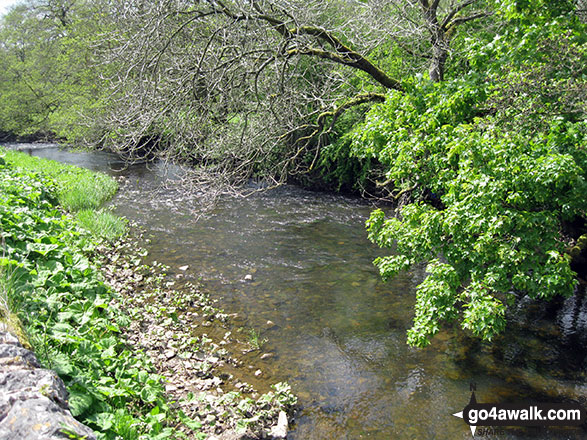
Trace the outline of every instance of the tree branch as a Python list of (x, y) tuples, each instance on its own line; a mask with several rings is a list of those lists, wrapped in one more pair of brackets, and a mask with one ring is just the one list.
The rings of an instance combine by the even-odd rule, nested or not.
[(347, 46), (333, 34), (325, 29), (314, 26), (301, 26), (288, 28), (284, 21), (270, 15), (263, 13), (257, 2), (253, 2), (253, 7), (258, 14), (249, 16), (236, 14), (228, 9), (228, 8), (222, 1), (216, 0), (212, 0), (212, 4), (216, 3), (220, 6), (220, 10), (215, 9), (236, 20), (249, 19), (255, 19), (264, 21), (268, 23), (280, 34), (287, 40), (293, 40), (297, 36), (304, 35), (316, 37), (318, 39), (325, 42), (333, 48), (335, 52), (329, 52), (321, 49), (313, 48), (303, 48), (291, 49), (287, 51), (287, 55), (291, 56), (296, 54), (316, 56), (320, 58), (326, 59), (361, 70), (370, 75), (373, 79), (386, 88), (399, 91), (403, 91), (400, 83), (386, 74), (365, 57)]
[(478, 0), (467, 0), (453, 8), (446, 16), (443, 20), (441, 24), (441, 27), (445, 30), (447, 30), (450, 22), (454, 17), (455, 15), (465, 8), (473, 3)]
[(492, 15), (492, 13), (488, 12), (480, 12), (482, 13), (477, 13), (467, 17), (459, 18), (456, 19), (452, 21), (449, 25), (446, 31), (466, 22), (474, 20)]

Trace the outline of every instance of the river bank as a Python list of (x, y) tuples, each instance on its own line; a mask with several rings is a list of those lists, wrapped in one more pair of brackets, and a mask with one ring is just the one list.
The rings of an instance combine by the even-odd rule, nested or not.
[[(262, 395), (255, 400), (236, 391), (224, 393), (222, 386), (228, 375), (222, 376), (221, 365), (228, 361), (218, 345), (206, 338), (194, 339), (185, 330), (177, 310), (167, 313), (171, 307), (183, 307), (189, 302), (191, 314), (202, 313), (209, 319), (223, 319), (221, 313), (205, 301), (205, 296), (193, 288), (194, 296), (176, 296), (177, 292), (164, 289), (164, 276), (154, 276), (153, 267), (143, 266), (137, 253), (127, 254), (126, 250), (138, 248), (128, 238), (113, 245), (96, 237), (106, 229), (92, 221), (103, 212), (99, 207), (116, 189), (116, 181), (106, 176), (9, 152), (3, 152), (2, 179), (2, 229), (4, 249), (2, 260), (2, 285), (6, 305), (23, 323), (22, 339), (33, 346), (42, 364), (58, 372), (68, 388), (70, 412), (97, 432), (98, 438), (205, 438), (213, 434), (223, 438), (283, 436), (285, 412), (295, 400), (285, 385), (278, 385), (274, 393)], [(62, 211), (64, 206), (79, 212), (86, 210), (85, 216), (73, 216)], [(95, 230), (91, 234), (79, 224), (85, 218)], [(85, 191), (77, 192), (79, 182), (92, 183)], [(82, 194), (91, 194), (93, 202), (87, 204)], [(100, 187), (108, 187), (106, 192), (95, 191)]]

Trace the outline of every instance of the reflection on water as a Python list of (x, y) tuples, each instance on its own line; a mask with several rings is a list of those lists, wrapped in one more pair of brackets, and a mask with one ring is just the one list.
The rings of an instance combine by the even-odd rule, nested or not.
[[(405, 273), (388, 283), (382, 283), (371, 261), (382, 252), (366, 240), (364, 223), (372, 207), (357, 199), (313, 193), (289, 187), (241, 199), (226, 200), (204, 216), (198, 216), (198, 199), (159, 187), (168, 170), (156, 166), (150, 170), (139, 166), (123, 172), (128, 178), (115, 201), (117, 212), (143, 225), (150, 234), (150, 258), (177, 268), (189, 264), (189, 276), (200, 279), (221, 301), (221, 306), (229, 313), (239, 313), (239, 324), (258, 329), (267, 341), (262, 351), (274, 356), (261, 361), (259, 353), (251, 353), (245, 361), (263, 369), (265, 384), (287, 379), (299, 396), (302, 407), (289, 439), (469, 439), (472, 435), (462, 420), (450, 416), (468, 404), (470, 382), (476, 383), (479, 402), (549, 401), (585, 397), (587, 389), (586, 335), (587, 301), (583, 291), (556, 308), (527, 301), (514, 312), (508, 333), (492, 345), (479, 343), (452, 329), (440, 333), (429, 349), (419, 350), (406, 347), (406, 330), (410, 326), (415, 286), (424, 278), (423, 269)], [(33, 153), (105, 171), (118, 161), (104, 153), (79, 155), (45, 147)], [(531, 438), (584, 439), (585, 429), (518, 430), (508, 429), (498, 438), (515, 439)], [(252, 281), (243, 281), (247, 274), (252, 275)]]

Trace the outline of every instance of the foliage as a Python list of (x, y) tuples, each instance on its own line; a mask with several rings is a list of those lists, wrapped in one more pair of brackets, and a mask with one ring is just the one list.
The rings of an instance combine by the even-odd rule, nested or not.
[(118, 187), (116, 180), (110, 176), (75, 166), (39, 158), (11, 150), (1, 149), (0, 151), (8, 162), (19, 168), (41, 173), (50, 178), (52, 183), (56, 185), (56, 193), (59, 204), (69, 211), (73, 212), (85, 209), (97, 209), (106, 201), (114, 195)]
[(0, 264), (4, 274), (10, 273), (10, 288), (8, 292), (12, 308), (22, 319), (37, 354), (46, 366), (55, 370), (64, 379), (70, 395), (69, 403), (72, 414), (99, 432), (101, 438), (122, 438), (129, 439), (169, 435), (173, 432), (163, 426), (165, 417), (154, 417), (159, 413), (165, 414), (169, 409), (164, 397), (163, 378), (153, 373), (151, 364), (144, 355), (130, 352), (120, 337), (120, 327), (128, 325), (128, 317), (111, 303), (113, 293), (103, 284), (99, 273), (85, 255), (94, 245), (72, 219), (59, 212), (56, 207), (57, 198), (50, 189), (58, 186), (34, 172), (20, 171), (5, 165), (0, 165), (0, 229), (5, 248)]
[(225, 405), (228, 411), (232, 413), (232, 418), (236, 420), (236, 428), (238, 432), (254, 431), (257, 426), (263, 425), (263, 421), (267, 421), (276, 420), (278, 415), (279, 411), (289, 411), (297, 402), (297, 398), (292, 394), (290, 386), (286, 382), (282, 382), (272, 385), (273, 390), (260, 396), (256, 401), (248, 397), (244, 397), (238, 392), (229, 392), (220, 397), (220, 401)]
[[(576, 281), (565, 252), (568, 242), (561, 234), (565, 222), (585, 217), (587, 202), (587, 153), (585, 149), (585, 119), (577, 98), (561, 100), (570, 75), (561, 68), (553, 70), (542, 55), (528, 56), (525, 37), (553, 45), (557, 36), (569, 31), (561, 16), (559, 21), (539, 28), (535, 22), (511, 31), (518, 39), (494, 39), (486, 46), (479, 44), (470, 55), (475, 69), (462, 78), (435, 84), (424, 81), (407, 82), (405, 94), (392, 93), (384, 103), (372, 109), (364, 125), (355, 134), (353, 154), (361, 158), (374, 158), (384, 165), (388, 182), (394, 184), (396, 196), (403, 202), (396, 217), (387, 219), (381, 210), (375, 211), (367, 223), (369, 238), (381, 246), (395, 249), (395, 255), (375, 260), (382, 274), (386, 278), (421, 262), (427, 262), (428, 277), (418, 286), (413, 328), (408, 331), (408, 343), (418, 346), (426, 346), (443, 322), (460, 321), (462, 327), (489, 341), (504, 328), (506, 307), (520, 294), (547, 300), (557, 295), (571, 295)], [(581, 36), (564, 44), (585, 59), (585, 45)], [(532, 98), (517, 98), (518, 86), (533, 90)], [(541, 83), (551, 75), (558, 75), (558, 82), (545, 89)], [(523, 72), (531, 62), (537, 75), (533, 76)], [(585, 77), (579, 74), (577, 88), (585, 89)], [(510, 57), (516, 55), (522, 60), (518, 70)], [(570, 99), (577, 104), (572, 112), (557, 111), (571, 108)], [(503, 78), (520, 78), (509, 84)], [(484, 110), (490, 105), (497, 105), (492, 111)], [(481, 47), (492, 50), (488, 55)], [(506, 99), (510, 105), (500, 106)]]
[[(409, 334), (409, 343), (424, 346), (444, 322), (455, 321), (486, 340), (504, 328), (507, 305), (522, 293), (546, 299), (571, 292), (575, 280), (564, 249), (578, 236), (567, 225), (585, 225), (585, 197), (586, 34), (584, 13), (573, 0), (491, 0), (415, 2), (343, 1), (186, 2), (32, 1), (3, 18), (0, 33), (0, 131), (53, 130), (73, 138), (91, 133), (94, 143), (138, 158), (159, 155), (197, 165), (193, 178), (220, 186), (222, 194), (226, 187), (264, 178), (272, 184), (294, 181), (322, 187), (357, 190), (391, 198), (400, 205), (397, 218), (387, 219), (377, 210), (368, 223), (370, 238), (381, 246), (396, 248), (398, 255), (377, 260), (384, 277), (419, 263), (428, 263), (429, 276), (418, 288), (415, 325)], [(97, 208), (82, 205), (73, 192), (59, 197), (71, 209)], [(84, 192), (93, 192), (92, 181), (74, 178)], [(81, 113), (91, 114), (90, 129), (79, 123)]]
[(252, 329), (249, 329), (249, 341), (248, 341), (250, 346), (253, 350), (257, 350), (261, 349), (263, 345), (267, 342), (267, 338), (261, 338), (260, 332), (254, 328), (250, 328)]
[(80, 211), (75, 215), (78, 222), (96, 238), (102, 238), (110, 241), (122, 235), (126, 228), (124, 220), (103, 209), (99, 209), (105, 201), (112, 197), (116, 191), (118, 186), (116, 181), (111, 176), (51, 160), (42, 159), (19, 152), (4, 149), (0, 149), (6, 160), (17, 168), (35, 172), (48, 177), (47, 185), (52, 188), (60, 206), (71, 212)]
[(78, 212), (75, 217), (78, 222), (86, 229), (92, 232), (93, 235), (110, 241), (123, 235), (126, 229), (126, 224), (125, 220), (115, 215), (110, 211), (102, 209), (96, 211), (88, 209), (85, 209)]
[(80, 114), (88, 111), (99, 105), (100, 89), (96, 76), (107, 68), (98, 70), (92, 67), (93, 42), (106, 21), (100, 18), (102, 2), (74, 1), (51, 1), (29, 0), (13, 7), (0, 21), (0, 131), (18, 135), (29, 135), (56, 136), (72, 140), (80, 137), (89, 130), (80, 123)]

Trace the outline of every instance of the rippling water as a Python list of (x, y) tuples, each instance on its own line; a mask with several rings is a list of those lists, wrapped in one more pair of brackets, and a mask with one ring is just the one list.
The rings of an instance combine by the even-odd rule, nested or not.
[[(452, 416), (469, 402), (471, 383), (475, 383), (479, 402), (556, 401), (585, 398), (587, 391), (587, 304), (584, 289), (555, 307), (524, 300), (512, 314), (507, 333), (492, 345), (480, 343), (455, 330), (444, 330), (425, 351), (408, 348), (405, 333), (411, 322), (415, 287), (425, 276), (421, 268), (383, 284), (371, 262), (383, 252), (367, 241), (364, 223), (373, 207), (358, 199), (314, 193), (289, 186), (243, 199), (227, 199), (203, 216), (198, 199), (159, 186), (173, 170), (157, 164), (150, 169), (142, 165), (119, 172), (128, 177), (114, 202), (117, 212), (143, 225), (150, 236), (150, 258), (170, 265), (172, 274), (180, 266), (189, 265), (188, 276), (200, 280), (216, 296), (227, 313), (238, 313), (237, 324), (258, 330), (266, 342), (261, 353), (271, 353), (273, 357), (261, 361), (259, 352), (248, 354), (244, 360), (265, 372), (257, 387), (287, 379), (299, 396), (301, 407), (289, 439), (469, 439), (472, 435), (463, 421)], [(23, 145), (19, 148), (37, 155), (115, 173), (112, 169), (122, 169), (122, 162), (107, 153), (70, 153), (47, 144), (41, 148)], [(532, 438), (585, 439), (586, 429), (518, 430), (511, 428), (492, 438), (519, 439)], [(252, 281), (244, 281), (245, 275), (252, 275)]]

